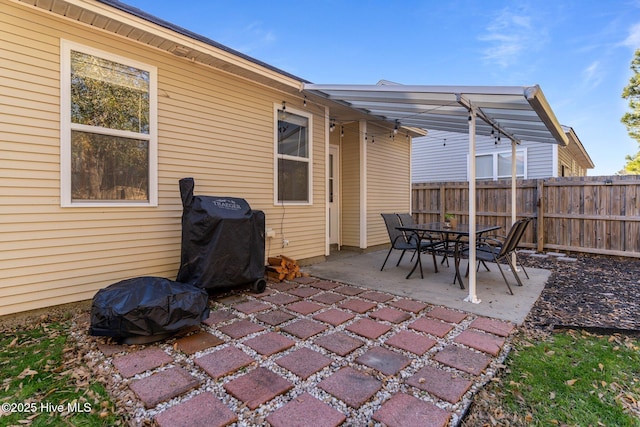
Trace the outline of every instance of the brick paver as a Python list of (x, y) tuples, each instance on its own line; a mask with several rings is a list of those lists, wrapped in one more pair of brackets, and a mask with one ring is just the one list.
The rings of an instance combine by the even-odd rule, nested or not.
[(467, 349), (454, 345), (449, 345), (436, 354), (433, 359), (443, 364), (476, 375), (480, 375), (492, 360), (489, 356)]
[(198, 380), (181, 367), (172, 367), (163, 371), (157, 372), (147, 377), (132, 381), (129, 386), (144, 404), (146, 408), (150, 408), (154, 407), (161, 402), (166, 401), (179, 395), (199, 385)]
[(437, 341), (419, 334), (409, 331), (401, 331), (388, 339), (385, 344), (404, 350), (408, 351), (417, 355), (422, 356), (437, 343)]
[(306, 339), (313, 336), (325, 331), (328, 327), (321, 323), (312, 320), (306, 319), (302, 319), (297, 321), (290, 323), (282, 328), (282, 330), (295, 336), (302, 339)]
[(349, 320), (354, 319), (355, 315), (345, 311), (337, 309), (330, 309), (314, 316), (313, 318), (332, 325), (337, 326)]
[(110, 357), (114, 355), (128, 350), (129, 348), (128, 346), (124, 345), (117, 344), (99, 343), (98, 348), (106, 357)]
[(298, 283), (286, 282), (279, 282), (277, 283), (271, 283), (270, 282), (269, 287), (279, 291), (285, 291), (298, 287), (299, 285)]
[(175, 344), (177, 349), (185, 353), (190, 355), (208, 348), (214, 347), (224, 343), (223, 340), (207, 332), (203, 331), (178, 339)]
[(234, 305), (233, 308), (246, 314), (250, 314), (270, 309), (271, 307), (270, 305), (260, 301), (247, 301)]
[(272, 399), (276, 396), (284, 393), (293, 388), (293, 384), (266, 368), (259, 367), (249, 373), (224, 384), (224, 388), (231, 394), (238, 399), (246, 403), (247, 407), (252, 410), (264, 403)]
[(275, 326), (288, 321), (295, 318), (295, 316), (289, 313), (279, 310), (275, 310), (261, 313), (255, 315), (255, 318), (260, 321), (266, 323), (270, 325)]
[(324, 304), (331, 305), (335, 304), (347, 298), (346, 296), (339, 294), (332, 293), (328, 292), (324, 292), (326, 293), (319, 294), (312, 297), (311, 300), (319, 302)]
[(427, 316), (439, 319), (445, 321), (445, 322), (456, 323), (456, 324), (461, 322), (467, 317), (467, 313), (461, 312), (459, 311), (441, 307), (436, 307), (426, 313)]
[(232, 346), (227, 347), (197, 358), (194, 360), (195, 364), (202, 368), (208, 375), (217, 380), (222, 377), (232, 373), (243, 367), (247, 366), (255, 360), (241, 350)]
[(383, 307), (369, 314), (370, 317), (376, 319), (398, 324), (411, 318), (411, 315), (406, 312), (399, 310), (387, 307)]
[(296, 296), (302, 298), (308, 298), (321, 292), (322, 291), (318, 289), (313, 287), (304, 286), (300, 286), (300, 287), (293, 289), (289, 290), (288, 293)]
[(355, 298), (357, 299), (353, 299), (343, 302), (339, 307), (353, 311), (362, 314), (372, 309), (378, 305), (373, 302), (359, 299)]
[(267, 332), (244, 342), (244, 344), (261, 354), (267, 356), (283, 351), (295, 345), (296, 342), (276, 332)]
[(248, 320), (242, 319), (232, 323), (228, 325), (222, 326), (218, 328), (219, 331), (231, 337), (231, 338), (238, 339), (251, 334), (265, 330), (262, 326)]
[(399, 300), (390, 302), (389, 305), (402, 310), (410, 312), (416, 314), (428, 307), (428, 304), (421, 302), (413, 300), (405, 299), (401, 299)]
[(355, 360), (357, 362), (377, 370), (386, 375), (394, 375), (409, 365), (410, 359), (402, 354), (380, 347), (373, 347), (364, 353)]
[(322, 354), (308, 348), (301, 348), (290, 353), (275, 360), (277, 364), (290, 371), (304, 380), (328, 366), (332, 363), (332, 359)]
[(345, 367), (319, 383), (318, 387), (324, 390), (354, 408), (358, 408), (368, 400), (382, 388), (382, 383), (372, 376), (356, 370), (350, 367)]
[(295, 397), (291, 401), (269, 415), (266, 419), (272, 427), (287, 427), (312, 425), (315, 427), (336, 427), (342, 424), (346, 420), (346, 416), (337, 410), (307, 393), (304, 393), (299, 396)]
[(459, 343), (486, 353), (496, 356), (499, 354), (505, 342), (505, 337), (500, 337), (486, 333), (469, 330), (465, 330), (455, 337), (454, 342)]
[(329, 290), (334, 289), (341, 286), (339, 283), (328, 281), (322, 280), (324, 281), (318, 281), (310, 284), (310, 287), (311, 286), (324, 290)]
[(446, 371), (433, 366), (425, 366), (407, 380), (407, 384), (422, 390), (426, 391), (439, 398), (447, 401), (453, 404), (457, 403), (469, 389), (473, 383), (454, 372)]
[(309, 277), (301, 276), (302, 277), (295, 278), (294, 281), (301, 284), (310, 284), (315, 282), (319, 279), (313, 277)]
[(365, 343), (361, 340), (350, 336), (343, 332), (336, 332), (331, 334), (325, 335), (316, 339), (314, 342), (318, 345), (341, 356), (345, 356), (357, 348), (361, 347)]
[(373, 419), (383, 423), (388, 427), (442, 427), (447, 426), (450, 418), (450, 413), (445, 410), (438, 407), (431, 403), (423, 401), (413, 396), (403, 393), (398, 393), (382, 405), (380, 409), (373, 414)]
[(391, 300), (395, 297), (389, 294), (376, 291), (366, 291), (358, 295), (361, 299), (362, 298), (378, 302), (386, 302)]
[(446, 336), (450, 331), (454, 329), (454, 325), (440, 321), (435, 319), (425, 318), (420, 318), (413, 322), (409, 326), (409, 328), (432, 335), (442, 338)]
[(352, 332), (367, 338), (371, 339), (375, 339), (379, 337), (392, 329), (390, 326), (380, 323), (370, 319), (361, 319), (351, 324), (346, 329)]
[(350, 296), (354, 296), (364, 292), (364, 289), (357, 288), (352, 286), (344, 285), (334, 289), (334, 291), (342, 294)]
[(323, 308), (321, 305), (314, 303), (306, 301), (300, 301), (295, 303), (287, 305), (286, 308), (290, 310), (301, 314), (306, 315), (310, 314)]
[(483, 317), (479, 317), (472, 321), (469, 327), (477, 329), (494, 334), (500, 336), (504, 337), (508, 337), (515, 328), (515, 325), (509, 322)]
[(200, 426), (223, 427), (228, 425), (237, 421), (237, 416), (221, 401), (211, 393), (205, 392), (191, 398), (185, 402), (180, 403), (162, 412), (155, 417), (155, 421), (159, 427), (187, 427)]
[(278, 305), (284, 305), (299, 301), (300, 299), (299, 297), (285, 293), (281, 292), (279, 293), (275, 293), (266, 297), (262, 298), (262, 300)]
[(229, 310), (224, 309), (214, 310), (210, 311), (209, 317), (202, 322), (209, 326), (213, 326), (218, 324), (224, 322), (237, 318), (238, 317)]
[(173, 362), (173, 358), (161, 349), (156, 347), (149, 347), (142, 350), (126, 354), (126, 355), (114, 357), (113, 364), (118, 370), (123, 377), (127, 378), (146, 371), (157, 368), (163, 365)]

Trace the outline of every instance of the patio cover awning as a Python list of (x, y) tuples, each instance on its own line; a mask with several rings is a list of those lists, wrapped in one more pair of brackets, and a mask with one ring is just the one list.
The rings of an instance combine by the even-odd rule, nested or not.
[[(341, 85), (303, 84), (303, 90), (352, 107), (380, 119), (394, 123), (398, 126), (467, 133), (469, 137), (469, 159), (475, 159), (476, 135), (495, 136), (504, 136), (512, 140), (512, 200), (515, 200), (515, 145), (524, 140), (535, 142), (567, 145), (568, 139), (565, 133), (538, 85), (530, 86), (441, 86), (403, 85), (382, 81), (376, 85)], [(469, 181), (469, 265), (476, 266), (476, 231), (475, 178)], [(481, 303), (476, 294), (476, 268), (469, 268), (469, 293), (465, 300), (472, 303)], [(469, 176), (475, 177), (475, 162), (469, 162)], [(512, 218), (515, 222), (515, 203), (512, 202)]]
[(400, 126), (468, 133), (468, 114), (473, 107), (479, 120), (476, 126), (476, 134), (490, 136), (492, 128), (496, 137), (498, 132), (510, 139), (518, 142), (523, 140), (546, 143), (567, 144), (567, 138), (539, 86), (445, 86), (403, 85), (388, 83), (373, 85), (343, 85), (309, 84), (305, 83), (302, 89), (332, 100), (345, 103), (352, 107), (389, 122), (398, 122)]

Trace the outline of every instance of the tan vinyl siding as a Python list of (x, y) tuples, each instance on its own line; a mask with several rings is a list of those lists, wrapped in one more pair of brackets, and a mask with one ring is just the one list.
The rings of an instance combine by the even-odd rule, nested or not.
[(380, 128), (369, 126), (369, 131), (382, 136), (376, 137), (375, 144), (369, 143), (367, 149), (367, 187), (368, 191), (367, 198), (367, 242), (369, 247), (390, 242), (388, 234), (380, 214), (388, 212), (409, 212), (411, 192), (410, 185), (410, 154), (411, 144), (404, 135), (399, 135), (392, 139), (388, 137), (389, 131)]
[[(268, 255), (285, 254), (301, 260), (323, 255), (325, 248), (325, 156), (323, 114), (313, 110), (313, 206), (273, 206), (274, 136), (273, 105), (286, 101), (292, 105), (302, 105), (301, 100), (251, 82), (97, 30), (23, 6), (0, 0), (0, 40), (4, 47), (0, 60), (0, 147), (0, 315), (25, 310), (91, 298), (97, 290), (122, 279), (146, 275), (175, 278), (179, 264), (182, 209), (178, 185), (179, 178), (194, 177), (196, 194), (222, 195), (246, 198), (252, 208), (265, 211), (268, 226), (276, 231), (276, 238), (266, 244)], [(120, 208), (60, 208), (60, 42), (62, 38), (158, 67), (158, 207)], [(281, 247), (283, 227), (290, 244), (285, 250)]]

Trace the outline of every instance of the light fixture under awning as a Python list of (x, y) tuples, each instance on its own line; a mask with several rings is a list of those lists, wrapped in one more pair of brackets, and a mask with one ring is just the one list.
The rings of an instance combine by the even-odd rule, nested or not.
[(566, 135), (545, 98), (539, 86), (438, 86), (389, 84), (367, 85), (344, 85), (304, 84), (303, 90), (336, 101), (345, 103), (352, 107), (390, 122), (399, 122), (402, 126), (467, 133), (469, 112), (472, 106), (479, 119), (476, 129), (476, 134), (490, 136), (492, 129), (517, 142), (524, 140), (528, 141), (566, 145), (568, 141)]

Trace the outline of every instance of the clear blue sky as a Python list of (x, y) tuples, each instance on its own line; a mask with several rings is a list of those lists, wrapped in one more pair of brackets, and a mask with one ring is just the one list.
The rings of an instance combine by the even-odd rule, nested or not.
[(640, 0), (527, 0), (523, 1), (463, 0), (443, 1), (433, 0), (381, 1), (353, 0), (272, 1), (160, 0), (122, 0), (126, 3), (314, 83), (333, 84), (374, 84), (383, 79), (405, 84), (444, 85), (508, 85), (525, 86), (539, 84), (561, 124), (573, 127), (596, 166), (588, 175), (611, 175), (623, 168), (626, 154), (635, 154), (639, 148), (638, 143), (629, 137), (620, 119), (629, 107), (620, 94), (631, 76), (630, 64), (635, 50), (640, 48)]

